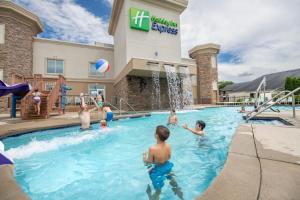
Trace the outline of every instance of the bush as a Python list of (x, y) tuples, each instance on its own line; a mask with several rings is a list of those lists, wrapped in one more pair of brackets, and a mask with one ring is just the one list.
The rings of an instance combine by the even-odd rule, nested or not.
[[(300, 87), (300, 78), (298, 77), (287, 77), (285, 81), (285, 89), (291, 91), (292, 91), (297, 88)], [(294, 94), (299, 95), (300, 95), (300, 91), (299, 91)]]

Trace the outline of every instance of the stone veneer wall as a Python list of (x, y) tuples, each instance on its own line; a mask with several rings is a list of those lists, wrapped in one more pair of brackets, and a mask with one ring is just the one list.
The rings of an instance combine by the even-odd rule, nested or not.
[[(0, 45), (0, 69), (3, 69), (3, 82), (10, 83), (9, 77), (11, 73), (17, 73), (26, 76), (32, 76), (33, 70), (33, 37), (35, 34), (31, 26), (17, 17), (10, 13), (1, 13), (0, 24), (5, 24), (5, 43)], [(0, 104), (0, 112), (7, 111), (8, 98), (2, 97)]]
[(197, 76), (198, 94), (198, 103), (203, 104), (207, 104), (216, 103), (219, 95), (214, 95), (213, 92), (213, 84), (211, 84), (215, 81), (218, 81), (218, 73), (217, 68), (212, 68), (211, 57), (213, 56), (209, 53), (205, 53), (207, 54), (200, 54), (202, 55), (196, 58), (197, 68), (198, 78)]
[[(115, 85), (115, 90), (117, 99), (123, 98), (131, 105), (132, 105), (135, 110), (152, 110), (152, 92), (153, 88), (152, 83), (152, 79), (153, 78), (149, 77), (126, 76), (120, 81)], [(169, 103), (168, 88), (167, 82), (166, 78), (161, 78), (160, 81), (160, 91), (161, 109), (169, 109), (170, 107)], [(122, 108), (129, 110), (130, 110), (126, 104), (122, 104)], [(155, 105), (154, 109), (158, 109), (158, 105)]]

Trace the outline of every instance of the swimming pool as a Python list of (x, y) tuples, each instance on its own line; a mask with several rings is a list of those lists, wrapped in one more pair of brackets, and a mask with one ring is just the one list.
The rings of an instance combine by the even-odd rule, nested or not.
[[(74, 200), (123, 199), (148, 199), (146, 189), (151, 183), (147, 170), (142, 161), (142, 153), (146, 151), (150, 145), (155, 144), (154, 132), (157, 125), (165, 124), (169, 113), (153, 113), (151, 117), (121, 120), (112, 122), (109, 129), (100, 130), (97, 124), (93, 125), (94, 130), (80, 132), (78, 127), (42, 131), (4, 139), (7, 154), (15, 160), (15, 174), (18, 182), (26, 193), (34, 200), (51, 200), (70, 199)], [(173, 170), (178, 184), (184, 194), (184, 199), (193, 199), (204, 191), (221, 170), (227, 157), (227, 150), (236, 127), (243, 122), (241, 114), (237, 112), (237, 108), (210, 108), (197, 111), (184, 112), (178, 113), (180, 124), (187, 122), (189, 126), (194, 126), (195, 120), (202, 119), (207, 123), (206, 136), (198, 137), (181, 128), (170, 128), (171, 134), (168, 141), (172, 147), (172, 156), (171, 160), (174, 164)], [(161, 199), (178, 199), (166, 181), (162, 190)]]

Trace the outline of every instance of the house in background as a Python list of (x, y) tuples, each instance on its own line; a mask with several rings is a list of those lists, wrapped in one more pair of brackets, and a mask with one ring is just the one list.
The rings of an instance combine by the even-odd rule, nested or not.
[(262, 81), (265, 76), (266, 80), (266, 87), (265, 89), (266, 93), (265, 95), (266, 99), (270, 99), (272, 97), (272, 93), (278, 92), (279, 91), (283, 91), (285, 88), (285, 81), (287, 77), (300, 77), (300, 67), (299, 69), (291, 70), (280, 72), (264, 75), (260, 77), (248, 82), (237, 83), (226, 86), (221, 92), (220, 90), (221, 96), (220, 100), (223, 101), (233, 102), (240, 101), (248, 101), (255, 97), (255, 94), (258, 87)]

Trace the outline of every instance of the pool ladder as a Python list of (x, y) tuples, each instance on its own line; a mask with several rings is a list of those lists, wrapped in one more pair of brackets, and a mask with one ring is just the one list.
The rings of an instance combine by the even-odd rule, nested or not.
[[(270, 108), (274, 105), (280, 102), (290, 96), (292, 96), (292, 102), (293, 114), (293, 118), (297, 117), (296, 116), (295, 103), (295, 93), (299, 91), (300, 91), (300, 87), (299, 87), (292, 91), (283, 91), (276, 95), (270, 100), (257, 107), (257, 108), (250, 112), (251, 113), (246, 114), (246, 122), (247, 122), (259, 114), (266, 110)], [(261, 107), (266, 105), (277, 97), (281, 95), (286, 92), (290, 92), (289, 93), (278, 99), (273, 103), (267, 106), (259, 111), (258, 110)], [(251, 115), (251, 114), (256, 111), (258, 111), (253, 115)]]

